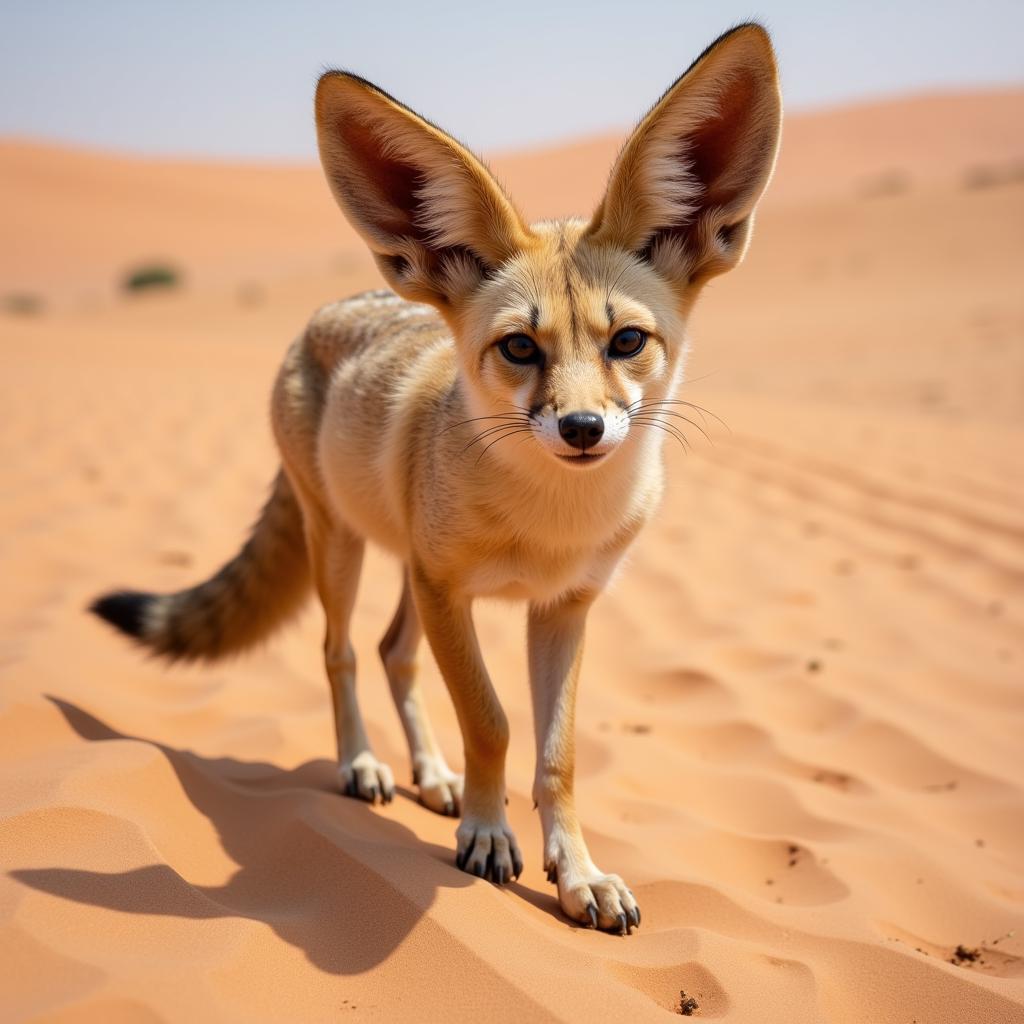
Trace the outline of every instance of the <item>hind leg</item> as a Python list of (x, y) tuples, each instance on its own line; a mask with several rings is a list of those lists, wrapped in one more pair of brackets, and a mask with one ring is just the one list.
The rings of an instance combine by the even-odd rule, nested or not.
[(326, 615), (326, 630), (324, 646), (325, 667), (330, 685), (335, 720), (339, 768), (339, 785), (344, 794), (375, 803), (379, 800), (389, 803), (394, 794), (394, 782), (390, 768), (375, 758), (369, 743), (358, 704), (355, 687), (355, 655), (349, 639), (349, 629), (362, 564), (364, 541), (344, 526), (314, 513), (305, 515), (307, 545), (315, 583)]
[(403, 580), (402, 595), (393, 619), (379, 647), (394, 701), (408, 742), (413, 770), (413, 783), (418, 787), (421, 803), (439, 813), (455, 816), (459, 814), (463, 789), (463, 778), (449, 768), (438, 744), (431, 725), (416, 676), (416, 656), (422, 637), (422, 629), (415, 605), (406, 571)]

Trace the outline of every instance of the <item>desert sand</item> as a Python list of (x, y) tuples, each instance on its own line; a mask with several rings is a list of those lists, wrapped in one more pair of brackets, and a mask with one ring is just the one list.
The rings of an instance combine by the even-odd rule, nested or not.
[[(628, 939), (584, 930), (563, 918), (541, 868), (540, 831), (529, 797), (534, 758), (520, 606), (480, 605), (481, 642), (512, 725), (509, 815), (528, 861), (522, 880), (502, 891), (453, 867), (453, 823), (418, 806), (406, 785), (392, 806), (372, 808), (333, 792), (331, 711), (320, 663), (322, 615), (317, 606), (253, 654), (208, 668), (167, 668), (142, 656), (83, 610), (95, 594), (118, 584), (172, 590), (207, 574), (236, 549), (277, 467), (267, 419), (268, 390), (283, 350), (318, 304), (378, 283), (370, 261), (332, 203), (316, 168), (158, 162), (11, 141), (0, 146), (0, 295), (36, 294), (44, 306), (35, 316), (2, 312), (0, 600), (0, 1017), (6, 1022), (449, 1020), (667, 1021), (686, 992), (699, 1019), (780, 1024), (1007, 1024), (1024, 1017), (1024, 213), (1024, 92), (908, 99), (789, 118), (782, 157), (745, 265), (706, 290), (693, 323), (695, 354), (682, 395), (719, 416), (666, 450), (670, 485), (664, 507), (591, 617), (578, 721), (578, 807), (595, 860), (633, 885), (644, 925)], [(492, 160), (530, 216), (587, 211), (597, 199), (618, 139), (606, 138)], [(406, 751), (375, 649), (398, 594), (396, 565), (374, 554), (365, 568), (355, 627), (363, 706), (377, 752), (407, 781)], [(125, 268), (155, 258), (180, 265), (186, 283), (169, 294), (123, 297), (116, 286)], [(445, 689), (427, 655), (424, 686), (449, 759), (460, 762), (461, 742)]]

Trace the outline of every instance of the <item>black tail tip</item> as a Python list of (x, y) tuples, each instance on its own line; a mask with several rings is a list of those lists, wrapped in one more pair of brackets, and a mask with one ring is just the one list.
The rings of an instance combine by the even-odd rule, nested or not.
[(90, 605), (88, 610), (130, 637), (141, 640), (144, 636), (146, 612), (155, 599), (156, 595), (134, 591), (123, 590), (109, 593), (98, 598)]

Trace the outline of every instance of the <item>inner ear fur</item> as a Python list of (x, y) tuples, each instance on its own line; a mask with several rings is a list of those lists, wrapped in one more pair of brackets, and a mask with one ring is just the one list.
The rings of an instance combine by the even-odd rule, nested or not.
[(529, 243), (529, 232), (515, 208), (485, 166), (457, 141), (370, 83), (348, 72), (330, 71), (318, 83), (315, 109), (321, 163), (337, 203), (368, 245), (388, 283), (406, 298), (431, 302), (443, 308), (476, 285)]
[(676, 81), (637, 126), (613, 166), (606, 195), (593, 218), (588, 233), (597, 241), (616, 245), (646, 258), (672, 282), (682, 285), (714, 276), (738, 264), (747, 246), (754, 209), (771, 176), (779, 144), (782, 112), (775, 57), (767, 32), (757, 24), (744, 24), (720, 37)]

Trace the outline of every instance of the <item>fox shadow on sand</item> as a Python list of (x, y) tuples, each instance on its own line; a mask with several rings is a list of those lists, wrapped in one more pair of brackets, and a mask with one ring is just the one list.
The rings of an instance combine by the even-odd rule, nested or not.
[[(357, 974), (387, 959), (429, 909), (439, 888), (463, 888), (479, 881), (454, 867), (454, 850), (421, 840), (406, 827), (378, 813), (361, 801), (342, 797), (335, 788), (335, 764), (327, 759), (312, 760), (292, 769), (228, 758), (211, 758), (117, 731), (78, 706), (50, 695), (49, 699), (79, 736), (94, 743), (129, 739), (148, 744), (165, 756), (189, 801), (216, 829), (223, 849), (239, 868), (222, 886), (192, 884), (167, 863), (109, 873), (65, 867), (26, 868), (9, 871), (10, 876), (30, 887), (73, 901), (126, 913), (161, 915), (199, 920), (235, 917), (265, 922), (284, 941), (304, 951), (314, 966), (333, 974)], [(519, 896), (563, 919), (555, 899), (515, 883), (508, 887)], [(395, 897), (381, 901), (381, 878)], [(413, 792), (398, 787), (399, 794), (415, 800)]]

